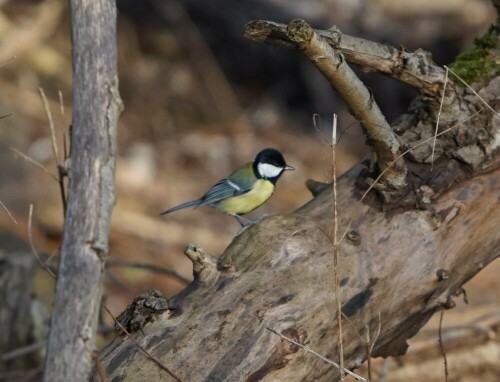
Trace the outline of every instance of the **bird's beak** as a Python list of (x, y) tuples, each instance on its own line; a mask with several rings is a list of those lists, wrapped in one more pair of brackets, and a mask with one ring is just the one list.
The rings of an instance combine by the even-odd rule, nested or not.
[(290, 170), (288, 171), (295, 170), (295, 168), (291, 166), (287, 165), (284, 169), (285, 171)]

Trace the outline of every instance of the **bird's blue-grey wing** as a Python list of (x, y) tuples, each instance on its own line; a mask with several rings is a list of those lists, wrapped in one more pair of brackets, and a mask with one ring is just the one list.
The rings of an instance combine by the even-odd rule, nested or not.
[(200, 198), (169, 209), (163, 212), (162, 215), (182, 209), (192, 207), (196, 207), (204, 205), (210, 205), (230, 197), (241, 195), (251, 190), (257, 179), (254, 174), (251, 161), (231, 174), (227, 178), (220, 181), (212, 187)]
[(250, 190), (253, 184), (253, 183), (246, 182), (245, 184), (239, 183), (233, 180), (227, 179), (223, 179), (209, 189), (201, 199), (201, 205), (209, 205), (228, 198), (244, 194)]

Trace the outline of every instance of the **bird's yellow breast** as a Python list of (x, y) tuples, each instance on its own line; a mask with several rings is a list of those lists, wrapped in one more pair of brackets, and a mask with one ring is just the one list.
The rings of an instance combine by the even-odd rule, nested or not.
[(274, 192), (274, 186), (270, 181), (262, 179), (258, 179), (250, 191), (244, 194), (226, 199), (216, 203), (214, 207), (227, 214), (244, 214), (248, 213), (262, 205)]

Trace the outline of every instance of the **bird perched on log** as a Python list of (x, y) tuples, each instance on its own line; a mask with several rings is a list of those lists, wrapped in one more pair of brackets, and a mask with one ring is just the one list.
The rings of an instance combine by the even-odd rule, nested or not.
[(234, 216), (243, 227), (247, 227), (255, 222), (240, 216), (250, 212), (259, 207), (270, 198), (274, 191), (276, 183), (284, 171), (295, 169), (287, 164), (283, 156), (278, 150), (271, 148), (266, 148), (258, 153), (253, 162), (248, 162), (230, 174), (227, 178), (223, 179), (210, 188), (201, 198), (178, 205), (167, 210), (160, 214), (163, 215), (186, 208), (203, 206), (207, 205), (227, 214)]

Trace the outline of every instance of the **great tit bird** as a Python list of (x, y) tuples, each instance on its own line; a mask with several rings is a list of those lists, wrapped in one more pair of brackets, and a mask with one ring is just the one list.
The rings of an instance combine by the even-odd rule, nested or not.
[(294, 170), (294, 168), (286, 164), (282, 154), (274, 148), (266, 148), (257, 154), (253, 162), (249, 162), (239, 168), (213, 186), (199, 199), (187, 202), (162, 212), (161, 215), (167, 214), (182, 209), (206, 205), (217, 209), (236, 218), (242, 227), (247, 226), (253, 223), (251, 220), (246, 219), (240, 216), (250, 212), (262, 205), (266, 200), (270, 198), (274, 191), (276, 183), (285, 170)]

